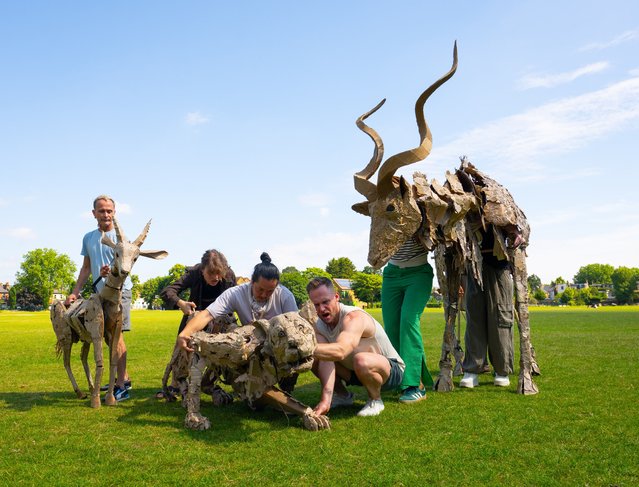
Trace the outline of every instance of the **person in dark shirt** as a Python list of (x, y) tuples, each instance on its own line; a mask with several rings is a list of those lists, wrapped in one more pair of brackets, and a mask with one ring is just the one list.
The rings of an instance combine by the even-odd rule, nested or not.
[[(210, 305), (226, 290), (236, 285), (236, 277), (223, 254), (215, 249), (208, 249), (203, 255), (200, 263), (188, 268), (185, 274), (177, 280), (164, 288), (160, 294), (168, 309), (180, 309), (183, 313), (178, 330), (178, 334), (184, 329), (190, 316), (196, 312), (204, 310)], [(174, 376), (170, 389), (174, 392), (178, 392), (178, 384)], [(212, 394), (225, 392), (216, 386), (209, 391)], [(189, 289), (188, 300), (180, 298), (180, 294)], [(164, 397), (163, 391), (158, 391), (155, 397), (160, 398)], [(224, 394), (224, 402), (230, 402), (230, 396)]]
[[(190, 315), (197, 311), (204, 310), (211, 304), (226, 290), (236, 285), (236, 276), (229, 266), (225, 257), (222, 253), (214, 249), (210, 249), (204, 253), (200, 263), (187, 269), (186, 273), (176, 281), (166, 287), (161, 291), (160, 295), (169, 309), (180, 309), (183, 314), (178, 331), (178, 334), (183, 330)], [(187, 301), (179, 296), (186, 289), (191, 290)]]

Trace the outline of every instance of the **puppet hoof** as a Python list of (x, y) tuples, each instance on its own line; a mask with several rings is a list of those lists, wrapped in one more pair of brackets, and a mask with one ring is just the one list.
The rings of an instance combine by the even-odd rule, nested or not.
[(329, 418), (324, 415), (319, 415), (314, 412), (308, 412), (304, 414), (302, 420), (304, 429), (310, 431), (329, 430), (331, 429), (330, 422)]
[(444, 365), (441, 369), (440, 373), (433, 387), (433, 390), (439, 392), (449, 392), (454, 390), (453, 375), (453, 370), (448, 365)]
[(520, 373), (518, 381), (517, 393), (525, 395), (531, 395), (538, 394), (539, 391), (530, 374), (524, 373)]
[(218, 387), (211, 390), (212, 401), (214, 406), (222, 406), (230, 404), (233, 402), (233, 396), (219, 387)]
[(451, 378), (443, 377), (439, 377), (434, 386), (433, 389), (438, 392), (449, 392), (453, 390), (454, 386), (453, 382)]
[(184, 425), (187, 429), (196, 430), (200, 431), (209, 429), (211, 425), (209, 419), (203, 416), (199, 413), (188, 413), (185, 419)]
[(99, 396), (91, 396), (91, 400), (90, 404), (92, 408), (99, 408), (101, 407), (101, 403), (100, 398)]

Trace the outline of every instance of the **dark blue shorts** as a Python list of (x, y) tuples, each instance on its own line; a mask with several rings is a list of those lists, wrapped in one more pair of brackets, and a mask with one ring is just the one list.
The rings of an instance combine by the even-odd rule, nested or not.
[[(381, 390), (394, 390), (398, 389), (402, 382), (404, 371), (400, 366), (396, 359), (388, 359), (390, 364), (390, 372), (388, 380), (382, 385)], [(353, 370), (349, 379), (345, 382), (348, 385), (362, 386), (363, 385)]]

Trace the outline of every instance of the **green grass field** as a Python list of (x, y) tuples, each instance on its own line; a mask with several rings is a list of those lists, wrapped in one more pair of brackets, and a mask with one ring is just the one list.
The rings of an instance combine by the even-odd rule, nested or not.
[[(507, 390), (495, 388), (489, 375), (480, 376), (480, 388), (430, 394), (427, 400), (410, 406), (397, 403), (397, 394), (384, 394), (386, 409), (378, 418), (359, 418), (355, 414), (365, 401), (365, 390), (356, 387), (356, 406), (331, 411), (332, 431), (314, 433), (303, 430), (298, 419), (272, 410), (255, 413), (239, 402), (223, 408), (214, 408), (206, 395), (201, 409), (213, 421), (210, 431), (194, 432), (183, 429), (184, 411), (179, 402), (168, 404), (153, 397), (172, 349), (179, 319), (178, 311), (133, 311), (133, 331), (126, 335), (133, 388), (130, 399), (113, 407), (89, 408), (89, 401), (76, 399), (61, 362), (54, 354), (55, 337), (47, 313), (0, 312), (0, 485), (154, 485), (158, 484), (293, 485), (633, 485), (639, 484), (639, 307), (590, 309), (559, 308), (531, 310), (532, 338), (543, 375), (535, 379), (541, 394), (525, 397), (515, 393), (516, 375)], [(443, 330), (443, 311), (427, 309), (422, 322), (429, 367), (436, 375)], [(310, 373), (300, 377), (295, 395), (312, 406), (319, 399), (319, 383)], [(74, 371), (81, 387), (86, 390), (76, 345), (73, 352)]]

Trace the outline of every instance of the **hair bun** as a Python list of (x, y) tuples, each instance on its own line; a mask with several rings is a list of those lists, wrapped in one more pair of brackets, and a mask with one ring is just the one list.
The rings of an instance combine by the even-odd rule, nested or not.
[(269, 264), (271, 263), (271, 259), (268, 253), (267, 252), (263, 252), (260, 256), (260, 258), (261, 262), (265, 264)]

